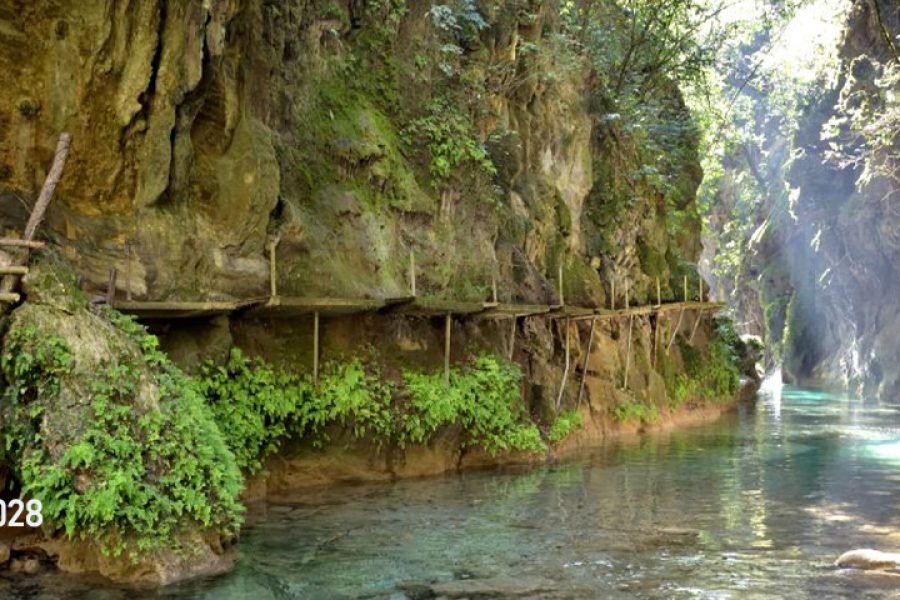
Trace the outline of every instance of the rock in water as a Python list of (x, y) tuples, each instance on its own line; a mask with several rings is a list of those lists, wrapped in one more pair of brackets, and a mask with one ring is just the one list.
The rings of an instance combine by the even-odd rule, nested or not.
[(844, 553), (836, 560), (835, 565), (840, 568), (851, 568), (867, 570), (881, 570), (897, 568), (900, 564), (900, 553), (892, 553), (884, 552), (872, 549), (856, 549)]

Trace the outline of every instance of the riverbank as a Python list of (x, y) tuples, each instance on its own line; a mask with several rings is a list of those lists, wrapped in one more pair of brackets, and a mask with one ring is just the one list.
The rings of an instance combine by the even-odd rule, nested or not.
[(444, 432), (430, 443), (415, 445), (405, 448), (380, 448), (364, 441), (343, 440), (321, 450), (302, 444), (288, 445), (278, 454), (269, 458), (260, 473), (248, 479), (242, 498), (247, 502), (255, 502), (309, 488), (319, 488), (341, 484), (381, 482), (443, 475), (462, 471), (515, 465), (532, 466), (575, 459), (594, 450), (612, 439), (636, 438), (646, 434), (667, 432), (707, 425), (738, 409), (741, 403), (753, 402), (758, 383), (747, 381), (739, 394), (729, 401), (700, 405), (690, 405), (664, 411), (654, 422), (620, 422), (586, 405), (579, 410), (583, 425), (545, 453), (510, 452), (494, 455), (479, 449), (465, 451), (460, 448), (459, 437), (451, 432)]

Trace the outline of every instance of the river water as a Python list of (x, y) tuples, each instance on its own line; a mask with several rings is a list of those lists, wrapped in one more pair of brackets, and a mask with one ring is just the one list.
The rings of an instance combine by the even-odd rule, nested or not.
[(534, 598), (881, 598), (900, 588), (893, 577), (837, 570), (830, 565), (839, 554), (855, 547), (900, 548), (900, 406), (787, 388), (763, 394), (757, 404), (708, 426), (611, 442), (588, 456), (543, 468), (481, 472), (385, 484), (340, 487), (271, 502), (256, 510), (263, 515), (243, 530), (236, 571), (222, 577), (143, 593), (96, 587), (96, 583), (50, 574), (30, 579), (0, 580), (0, 597), (123, 600), (155, 599), (254, 600), (379, 598), (397, 600), (413, 596), (418, 585), (464, 580), (499, 588), (534, 583)]

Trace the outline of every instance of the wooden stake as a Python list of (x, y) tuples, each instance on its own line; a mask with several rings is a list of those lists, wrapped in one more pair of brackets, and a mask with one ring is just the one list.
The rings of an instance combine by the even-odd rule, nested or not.
[(509, 340), (508, 358), (511, 362), (513, 359), (514, 351), (516, 334), (517, 324), (517, 316), (513, 315), (511, 322), (512, 323)]
[(20, 298), (20, 295), (16, 293), (0, 293), (0, 303), (6, 303), (13, 304), (19, 302)]
[(583, 395), (590, 357), (594, 336), (596, 320), (596, 317), (592, 317), (588, 343), (583, 366), (582, 375), (577, 400), (576, 406), (580, 407)]
[(415, 297), (417, 295), (416, 282), (416, 276), (415, 257), (414, 252), (411, 248), (410, 253), (409, 280), (411, 296)]
[(41, 241), (26, 240), (14, 238), (0, 238), (0, 247), (15, 247), (33, 249), (42, 249), (46, 247), (46, 243)]
[(117, 275), (117, 271), (115, 267), (109, 269), (106, 299), (106, 304), (111, 306), (113, 304), (115, 297), (115, 292)]
[(319, 363), (320, 341), (320, 314), (317, 310), (314, 314), (314, 325), (313, 356), (313, 381), (316, 386), (318, 383)]
[(132, 260), (131, 245), (130, 241), (126, 241), (125, 245), (126, 275), (125, 287), (126, 289), (126, 300), (131, 302), (132, 298), (131, 282), (132, 276)]
[(699, 287), (699, 294), (698, 301), (702, 302), (703, 300), (703, 281), (702, 277), (698, 273)]
[(498, 301), (498, 297), (497, 288), (496, 275), (492, 275), (492, 301), (495, 303), (499, 302)]
[(611, 282), (611, 310), (615, 310), (615, 278), (613, 278)]
[(666, 352), (668, 353), (673, 342), (679, 330), (681, 325), (684, 312), (684, 308), (680, 308), (679, 315), (675, 328), (673, 330), (671, 337), (666, 347)]
[(570, 367), (570, 320), (567, 316), (565, 320), (565, 366), (556, 403), (556, 409), (559, 410), (567, 379)]
[(703, 314), (701, 309), (701, 311), (699, 311), (696, 319), (689, 339), (689, 343), (692, 343), (697, 330), (702, 319)]
[[(32, 241), (48, 207), (56, 187), (60, 179), (65, 165), (71, 142), (71, 136), (67, 133), (62, 133), (59, 138), (51, 168), (45, 180), (37, 200), (26, 224), (22, 241), (27, 243)], [(0, 282), (0, 294), (6, 294), (11, 293), (18, 280), (18, 275), (10, 275), (3, 278)], [(28, 261), (30, 246), (23, 244), (19, 244), (25, 249), (16, 255), (12, 259), (12, 265), (24, 265)]]
[(444, 377), (445, 385), (449, 386), (450, 380), (450, 354), (451, 332), (451, 314), (447, 313), (445, 316), (445, 328), (444, 351)]
[(684, 288), (683, 301), (686, 302), (688, 301), (688, 288), (687, 277), (685, 274), (684, 279)]
[(276, 241), (270, 241), (268, 245), (269, 252), (270, 282), (270, 295), (273, 299), (278, 297), (277, 288), (277, 275), (276, 252)]
[(656, 279), (657, 302), (657, 306), (661, 306), (661, 289), (660, 280), (658, 276)]
[(559, 266), (558, 273), (559, 298), (560, 304), (565, 306), (563, 283), (563, 267), (562, 262), (561, 262)]
[(629, 287), (627, 283), (626, 282), (625, 291), (625, 310), (629, 309), (630, 305), (629, 298)]
[(628, 378), (630, 366), (631, 358), (632, 334), (633, 320), (633, 316), (629, 316), (628, 338), (627, 343), (626, 360), (624, 376), (624, 384), (623, 389), (627, 389), (628, 385)]
[(0, 266), (0, 275), (23, 275), (28, 274), (29, 268), (25, 266)]

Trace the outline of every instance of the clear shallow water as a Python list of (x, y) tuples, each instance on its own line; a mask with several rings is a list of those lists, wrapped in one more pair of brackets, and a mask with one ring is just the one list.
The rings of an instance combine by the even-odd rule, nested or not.
[(237, 569), (224, 577), (152, 591), (127, 591), (51, 574), (30, 579), (0, 579), (1, 598), (198, 599), (251, 600), (375, 598), (403, 599), (398, 582), (435, 582), (499, 576), (552, 579), (552, 591), (535, 597), (572, 598), (776, 598), (883, 597), (900, 588), (900, 580), (835, 569), (830, 564), (845, 550), (862, 547), (900, 550), (900, 406), (785, 388), (783, 394), (763, 396), (755, 407), (706, 427), (609, 443), (587, 457), (549, 467), (514, 471), (469, 472), (458, 476), (329, 489), (267, 504), (260, 519), (243, 531)]

